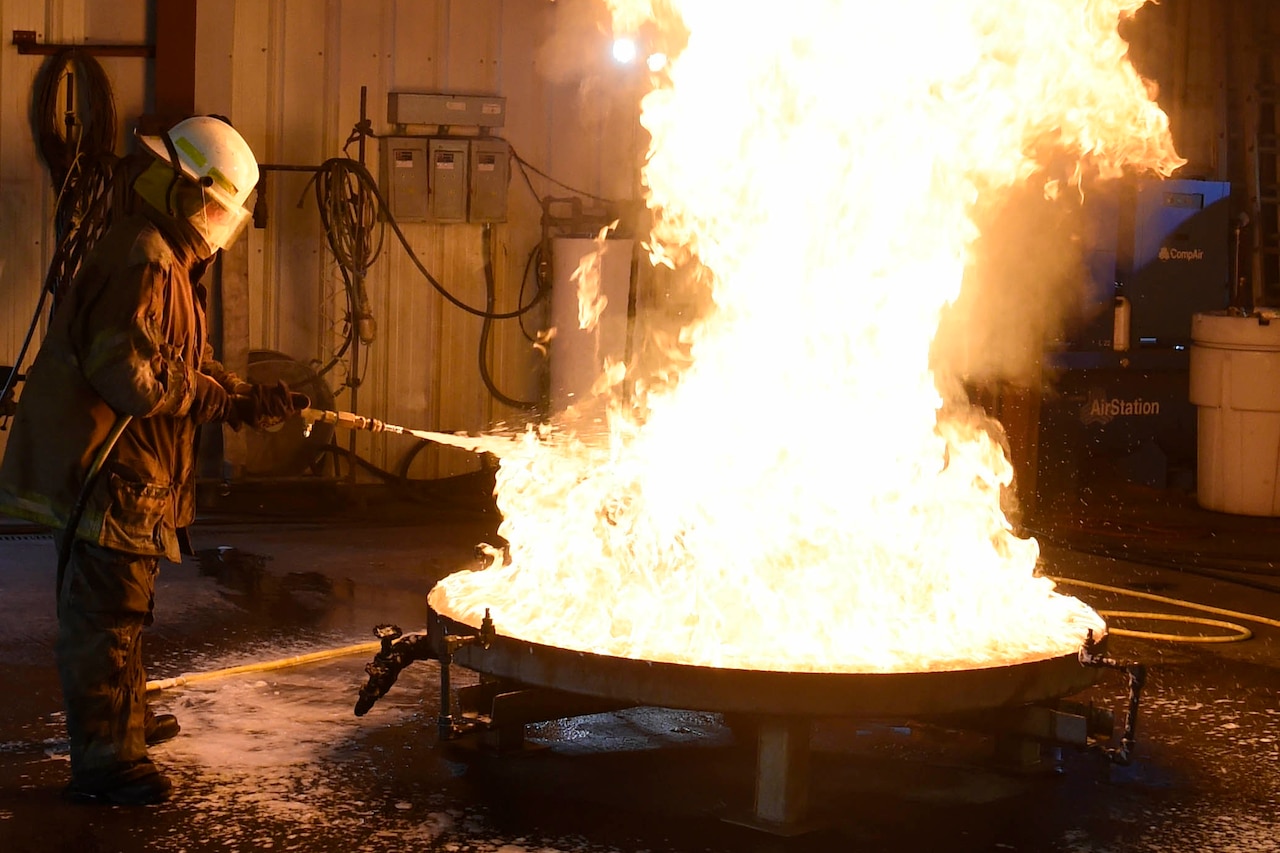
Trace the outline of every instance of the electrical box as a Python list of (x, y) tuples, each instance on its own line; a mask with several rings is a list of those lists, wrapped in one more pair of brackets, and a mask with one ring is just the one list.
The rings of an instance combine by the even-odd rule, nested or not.
[(507, 213), (507, 194), (510, 175), (510, 146), (505, 140), (493, 138), (477, 138), (470, 141), (469, 221), (473, 223), (505, 222)]
[(483, 127), (487, 128), (504, 126), (506, 97), (494, 96), (436, 94), (393, 92), (388, 94), (388, 122), (397, 125), (422, 125)]
[(1145, 180), (1119, 189), (1101, 187), (1086, 194), (1083, 210), (1088, 228), (1082, 239), (1091, 285), (1082, 308), (1091, 319), (1072, 336), (1069, 348), (1079, 351), (1112, 349), (1115, 324), (1115, 298), (1124, 295), (1130, 304), (1129, 340), (1131, 348), (1184, 350), (1189, 345), (1192, 315), (1225, 308), (1229, 301), (1231, 271), (1230, 252), (1230, 183), (1192, 180)]
[(1230, 257), (1230, 183), (1187, 180), (1143, 181), (1138, 187), (1135, 201), (1132, 270), (1122, 285), (1132, 304), (1132, 329), (1130, 335), (1133, 345), (1147, 347), (1184, 347), (1190, 344), (1192, 315), (1225, 308), (1229, 301)]
[(429, 183), (429, 200), (427, 221), (438, 223), (462, 223), (467, 221), (469, 154), (468, 142), (464, 139), (432, 138), (428, 141)]
[(505, 120), (505, 97), (394, 92), (388, 94), (388, 121), (402, 128), (407, 125), (435, 125), (436, 131), (430, 135), (385, 137), (380, 178), (391, 214), (397, 221), (438, 223), (489, 223), (506, 221), (508, 188), (510, 177), (510, 145), (505, 140), (487, 135), (490, 128), (501, 127)]
[(424, 222), (429, 220), (428, 170), (428, 140), (423, 138), (386, 137), (382, 141), (380, 164), (380, 179), (381, 189), (392, 217), (400, 222)]

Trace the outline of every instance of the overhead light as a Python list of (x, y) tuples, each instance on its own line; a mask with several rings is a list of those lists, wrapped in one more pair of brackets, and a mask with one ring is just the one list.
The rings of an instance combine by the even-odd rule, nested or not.
[(621, 64), (631, 64), (635, 62), (638, 55), (638, 47), (636, 42), (633, 38), (627, 37), (622, 37), (614, 40), (612, 47), (612, 54), (615, 61)]

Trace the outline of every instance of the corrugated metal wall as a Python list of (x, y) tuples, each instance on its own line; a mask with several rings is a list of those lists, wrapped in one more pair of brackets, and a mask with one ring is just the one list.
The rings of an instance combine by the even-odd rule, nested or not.
[[(609, 66), (606, 40), (597, 25), (606, 15), (597, 0), (202, 0), (198, 3), (196, 111), (229, 115), (265, 164), (309, 166), (338, 155), (359, 119), (362, 86), (374, 134), (389, 132), (386, 95), (391, 91), (494, 94), (507, 97), (506, 125), (498, 131), (522, 158), (566, 185), (613, 199), (633, 195), (640, 134), (635, 117), (635, 82)], [(376, 341), (360, 350), (360, 379), (354, 408), (364, 415), (424, 429), (477, 430), (520, 415), (494, 400), (482, 382), (477, 362), (482, 321), (448, 304), (422, 277), (391, 231), (366, 282), (377, 330)], [(222, 262), (225, 359), (243, 371), (248, 350), (276, 350), (304, 363), (324, 363), (337, 348), (345, 306), (340, 275), (327, 247), (306, 173), (270, 171), (265, 180), (267, 226), (249, 231)], [(33, 80), (44, 59), (6, 47), (0, 55), (0, 216), (0, 364), (15, 356), (35, 304), (48, 256), (52, 191), (32, 142), (29, 115)], [(146, 0), (0, 0), (0, 31), (8, 42), (12, 29), (36, 29), (42, 41), (142, 43), (149, 37)], [(482, 309), (486, 297), (480, 225), (406, 224), (401, 228), (426, 268), (458, 298)], [(515, 307), (527, 258), (539, 238), (540, 206), (517, 172), (510, 183), (508, 221), (492, 227), (498, 311)], [(537, 399), (540, 358), (512, 320), (494, 324), (490, 363), (496, 385), (512, 398)], [(149, 60), (102, 59), (115, 88), (123, 136), (145, 110)], [(411, 476), (442, 476), (475, 469), (479, 463), (470, 453), (433, 448), (414, 457)], [(381, 467), (395, 469), (413, 443), (395, 437), (360, 434), (356, 451)], [(367, 166), (378, 174), (379, 140), (368, 139)], [(536, 175), (532, 178), (539, 195), (568, 194)], [(352, 388), (338, 394), (338, 406), (351, 409)], [(342, 367), (325, 377), (335, 387), (344, 384)], [(240, 452), (233, 436), (226, 451), (233, 462)], [(536, 310), (527, 326), (539, 328), (543, 316)]]
[[(15, 29), (37, 31), (39, 42), (142, 44), (147, 38), (147, 10), (144, 2), (90, 2), (86, 0), (3, 0), (0, 4), (0, 36), (4, 37), (0, 57), (0, 364), (11, 364), (18, 354), (36, 308), (52, 250), (54, 193), (49, 175), (38, 154), (32, 120), (34, 83), (48, 57), (21, 54), (11, 43)], [(117, 110), (121, 116), (138, 115), (145, 107), (149, 62), (141, 58), (105, 57), (99, 61), (112, 81)], [(31, 354), (38, 345), (44, 327), (41, 323), (33, 340)], [(117, 138), (122, 145), (128, 130), (121, 124)], [(8, 433), (0, 432), (0, 451)]]
[[(500, 131), (520, 156), (566, 184), (613, 198), (631, 192), (638, 135), (633, 100), (622, 80), (601, 81), (591, 51), (604, 55), (605, 38), (582, 21), (602, 15), (597, 3), (526, 0), (299, 0), (204, 2), (199, 5), (197, 110), (229, 114), (267, 164), (311, 165), (340, 154), (359, 118), (362, 86), (375, 133), (387, 133), (387, 92), (493, 93), (507, 97), (507, 121)], [(445, 302), (417, 270), (390, 230), (366, 284), (378, 333), (371, 347), (360, 349), (360, 385), (339, 394), (338, 405), (393, 423), (438, 430), (482, 429), (520, 414), (494, 400), (482, 382), (478, 362), (482, 321)], [(266, 182), (268, 227), (253, 231), (226, 263), (230, 277), (243, 265), (248, 306), (247, 339), (254, 348), (276, 349), (298, 360), (326, 362), (334, 349), (344, 308), (341, 279), (326, 246), (304, 172), (271, 172)], [(437, 280), (470, 306), (485, 306), (481, 226), (403, 224), (411, 248)], [(493, 247), (499, 311), (515, 307), (527, 258), (539, 238), (540, 207), (519, 177), (512, 177), (508, 221), (493, 228)], [(516, 399), (537, 399), (539, 358), (513, 321), (495, 323), (490, 362), (497, 387)], [(479, 463), (471, 454), (432, 447), (414, 459), (413, 476), (441, 476), (472, 469)], [(356, 451), (384, 468), (396, 469), (410, 441), (360, 434)], [(547, 47), (569, 30), (595, 33), (578, 56), (557, 55)], [(380, 144), (370, 139), (366, 164), (377, 175)], [(228, 304), (235, 298), (234, 280), (226, 288)], [(342, 368), (326, 378), (342, 385)]]

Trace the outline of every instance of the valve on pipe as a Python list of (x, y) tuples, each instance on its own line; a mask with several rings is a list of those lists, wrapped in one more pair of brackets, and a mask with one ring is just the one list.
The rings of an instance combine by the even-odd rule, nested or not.
[(354, 711), (356, 716), (364, 716), (380, 698), (386, 694), (395, 683), (401, 671), (417, 660), (435, 660), (440, 662), (441, 672), (442, 715), (448, 717), (449, 687), (448, 668), (454, 651), (465, 645), (479, 644), (486, 649), (490, 647), (496, 636), (494, 624), (487, 609), (479, 633), (472, 635), (445, 635), (442, 643), (433, 643), (430, 630), (406, 635), (395, 624), (381, 624), (375, 627), (374, 634), (381, 642), (381, 647), (365, 670), (369, 677), (360, 690)]

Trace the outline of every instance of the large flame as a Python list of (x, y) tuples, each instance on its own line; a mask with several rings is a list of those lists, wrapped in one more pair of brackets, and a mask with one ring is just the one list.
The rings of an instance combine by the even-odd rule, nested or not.
[(693, 358), (676, 383), (646, 390), (637, 378), (610, 411), (608, 436), (592, 438), (564, 429), (530, 437), (500, 461), (497, 492), (509, 554), (485, 570), (451, 575), (432, 594), (432, 606), (476, 624), (489, 607), (500, 633), (584, 651), (712, 666), (821, 671), (922, 671), (987, 666), (1068, 653), (1104, 624), (1097, 614), (1035, 574), (1039, 544), (1016, 536), (1000, 505), (1013, 470), (997, 439), (930, 363), (930, 347), (944, 308), (957, 297), (977, 231), (973, 217), (977, 201), (1034, 179), (1055, 192), (1051, 160), (1068, 180), (1115, 175), (1128, 165), (1168, 174), (1182, 162), (1173, 151), (1166, 117), (1129, 61), (1118, 27), (1144, 0), (923, 0), (911, 3), (798, 0), (766, 11), (732, 0), (609, 0), (616, 30), (679, 33), (682, 41), (643, 102), (641, 120), (653, 139), (644, 177), (656, 222), (650, 246), (656, 263), (701, 265), (711, 285), (716, 311), (684, 333)]

